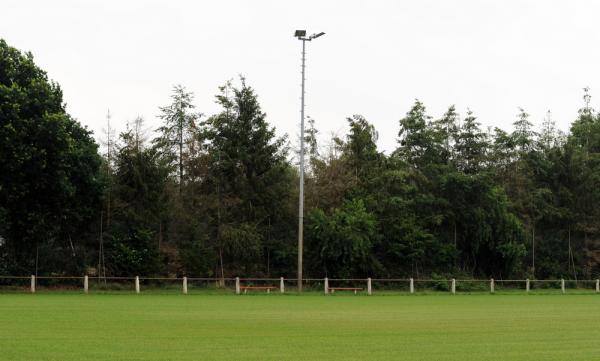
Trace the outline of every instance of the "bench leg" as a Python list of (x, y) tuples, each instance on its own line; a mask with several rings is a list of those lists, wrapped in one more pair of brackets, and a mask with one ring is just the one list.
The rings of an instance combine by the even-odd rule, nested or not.
[(267, 294), (270, 294), (270, 289), (267, 289)]
[(244, 294), (248, 293), (247, 292), (247, 289), (244, 289)]
[(356, 295), (357, 294), (357, 290), (354, 290), (354, 294)]

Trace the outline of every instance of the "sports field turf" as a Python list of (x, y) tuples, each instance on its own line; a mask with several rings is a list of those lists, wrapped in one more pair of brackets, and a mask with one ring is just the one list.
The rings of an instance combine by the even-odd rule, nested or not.
[(338, 295), (328, 297), (320, 295), (289, 296), (273, 295), (201, 295), (111, 294), (0, 294), (0, 359), (7, 360), (433, 360), (600, 360), (600, 295), (457, 295), (371, 296)]

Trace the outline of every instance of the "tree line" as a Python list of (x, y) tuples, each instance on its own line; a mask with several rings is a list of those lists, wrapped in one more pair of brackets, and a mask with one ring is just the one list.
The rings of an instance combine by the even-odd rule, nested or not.
[[(109, 122), (100, 146), (89, 131), (66, 112), (60, 87), (35, 64), (31, 53), (22, 53), (0, 39), (0, 274), (27, 275), (185, 275), (215, 277), (296, 275), (298, 178), (297, 155), (286, 137), (279, 137), (261, 109), (256, 93), (243, 77), (220, 88), (215, 99), (221, 110), (210, 116), (199, 113), (192, 94), (179, 85), (173, 88), (170, 104), (159, 108), (162, 126), (154, 130), (147, 129), (141, 117), (128, 122), (124, 130), (116, 135)], [(550, 111), (540, 126), (534, 126), (525, 110), (519, 109), (510, 132), (498, 128), (486, 130), (470, 110), (461, 118), (453, 105), (441, 117), (432, 117), (418, 99), (397, 124), (397, 148), (388, 155), (377, 148), (377, 130), (361, 114), (348, 117), (348, 133), (321, 144), (315, 120), (309, 118), (305, 139), (307, 154), (305, 186), (305, 275), (309, 277), (444, 277), (451, 274), (472, 277), (592, 278), (600, 275), (597, 247), (600, 205), (600, 116), (590, 105), (590, 95), (586, 89), (582, 106), (566, 135), (556, 129)]]

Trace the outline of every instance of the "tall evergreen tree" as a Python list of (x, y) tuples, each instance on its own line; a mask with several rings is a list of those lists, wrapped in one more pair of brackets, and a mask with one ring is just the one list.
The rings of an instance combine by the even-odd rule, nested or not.
[(431, 118), (427, 115), (425, 106), (417, 99), (413, 106), (403, 119), (400, 120), (400, 129), (398, 135), (398, 140), (399, 146), (395, 152), (409, 164), (417, 168), (425, 164), (434, 156), (436, 151), (433, 147), (434, 140), (431, 128), (427, 126)]
[(369, 123), (362, 115), (355, 115), (347, 119), (350, 129), (343, 150), (345, 159), (355, 178), (355, 184), (363, 187), (368, 187), (368, 183), (372, 180), (379, 165), (380, 156), (376, 144), (378, 135), (373, 125)]
[[(230, 271), (247, 272), (258, 272), (266, 269), (255, 261), (263, 258), (265, 251), (265, 239), (278, 240), (282, 243), (291, 238), (289, 228), (284, 226), (288, 216), (287, 201), (290, 196), (291, 172), (286, 160), (285, 138), (276, 138), (274, 129), (266, 122), (266, 115), (261, 109), (253, 89), (246, 84), (245, 79), (241, 77), (241, 84), (239, 88), (228, 85), (222, 89), (222, 93), (216, 99), (223, 109), (221, 113), (207, 119), (203, 124), (203, 137), (208, 151), (211, 156), (209, 170), (210, 176), (206, 185), (209, 193), (218, 188), (215, 213), (218, 213), (219, 224), (215, 225), (218, 251), (222, 256), (221, 263), (229, 263)], [(290, 255), (281, 256), (287, 259)], [(274, 227), (268, 225), (279, 225)]]
[(544, 119), (541, 126), (541, 130), (539, 134), (539, 140), (540, 148), (547, 151), (558, 145), (559, 141), (556, 127), (556, 123), (552, 116), (552, 111), (548, 110)]
[(453, 149), (458, 139), (458, 134), (459, 128), (458, 124), (459, 116), (454, 105), (451, 105), (443, 116), (443, 117), (433, 122), (434, 129), (436, 133), (437, 141), (442, 144), (443, 153), (441, 155), (442, 160), (449, 163), (454, 157)]
[(172, 104), (160, 108), (161, 114), (158, 116), (164, 121), (164, 125), (157, 129), (160, 135), (155, 141), (155, 145), (161, 152), (163, 156), (173, 168), (178, 178), (179, 188), (179, 192), (182, 193), (182, 186), (185, 180), (184, 165), (185, 159), (189, 152), (190, 143), (193, 143), (196, 138), (196, 124), (200, 116), (199, 113), (194, 112), (193, 95), (191, 92), (187, 92), (183, 86), (178, 85), (173, 88), (172, 100)]
[(486, 134), (480, 130), (480, 124), (477, 119), (469, 109), (467, 115), (464, 119), (457, 135), (455, 150), (458, 166), (461, 171), (468, 174), (474, 174), (480, 171), (483, 166), (486, 159), (487, 147)]
[(533, 130), (533, 124), (529, 120), (529, 114), (525, 112), (524, 108), (519, 108), (518, 120), (513, 123), (514, 129), (513, 135), (514, 141), (518, 151), (521, 155), (533, 149), (534, 137), (536, 134)]
[(164, 190), (168, 175), (170, 169), (162, 166), (160, 155), (155, 148), (148, 147), (141, 140), (139, 130), (141, 126), (141, 120), (137, 119), (138, 126), (131, 128), (120, 135), (120, 146), (115, 156), (114, 195), (114, 209), (113, 222), (107, 232), (108, 239), (106, 264), (111, 274), (126, 276), (143, 274), (152, 275), (162, 271), (164, 265), (159, 258), (160, 230), (161, 219), (165, 217), (166, 205)]

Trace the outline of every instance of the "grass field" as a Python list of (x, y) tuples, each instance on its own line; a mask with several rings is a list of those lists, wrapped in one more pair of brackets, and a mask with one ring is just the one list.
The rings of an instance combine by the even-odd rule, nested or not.
[(5, 360), (433, 360), (600, 360), (600, 295), (467, 295), (361, 296), (348, 295), (327, 297), (320, 295), (289, 296), (273, 295), (213, 295), (99, 294), (0, 294), (0, 359)]

